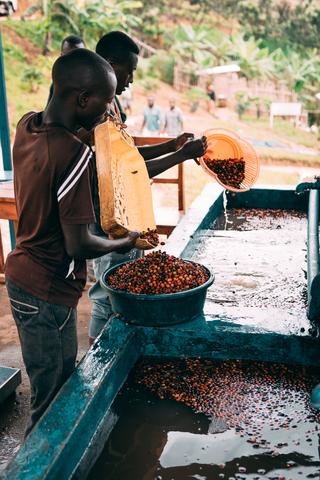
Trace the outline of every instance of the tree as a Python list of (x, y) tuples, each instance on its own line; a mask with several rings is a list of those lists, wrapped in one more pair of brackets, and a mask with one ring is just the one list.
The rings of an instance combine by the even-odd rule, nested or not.
[(272, 0), (259, 0), (255, 3), (249, 1), (241, 0), (237, 11), (237, 15), (240, 23), (244, 28), (246, 36), (252, 36), (257, 39), (263, 39), (266, 45), (272, 46), (275, 49), (284, 45), (290, 45), (301, 50), (305, 48), (319, 48), (320, 22), (320, 9), (318, 0), (301, 0), (295, 4), (287, 0), (283, 0), (279, 2)]
[(258, 79), (272, 78), (274, 75), (274, 63), (269, 51), (267, 48), (261, 48), (261, 41), (256, 41), (252, 36), (246, 41), (243, 36), (236, 36), (231, 39), (231, 49), (230, 58), (238, 64), (241, 70), (240, 74), (244, 76), (247, 80), (252, 79)]
[(298, 53), (293, 51), (286, 55), (280, 50), (274, 53), (274, 57), (276, 68), (276, 75), (278, 79), (285, 81), (289, 88), (299, 94), (304, 90), (313, 90), (312, 85), (316, 84), (318, 85), (315, 89), (320, 87), (319, 75), (320, 69), (320, 60), (315, 51), (309, 53), (305, 52), (304, 58)]
[(208, 56), (210, 51), (212, 51), (212, 46), (207, 37), (207, 32), (201, 29), (197, 30), (190, 25), (181, 25), (174, 31), (174, 35), (170, 37), (169, 41), (171, 45), (171, 52), (183, 61), (190, 62), (200, 65)]
[(50, 50), (52, 35), (52, 30), (55, 24), (58, 24), (61, 29), (69, 28), (74, 34), (77, 30), (77, 27), (72, 18), (75, 12), (75, 5), (73, 0), (60, 1), (58, 0), (42, 0), (27, 9), (24, 13), (22, 17), (24, 19), (33, 15), (38, 12), (42, 15), (44, 20), (41, 25), (43, 32), (43, 46), (42, 50), (44, 55), (48, 54)]
[(44, 34), (44, 39), (43, 52), (45, 56), (50, 50), (52, 31), (58, 31), (59, 34), (68, 30), (72, 33), (80, 35), (85, 38), (97, 37), (109, 30), (120, 28), (126, 30), (133, 28), (137, 28), (140, 24), (140, 19), (133, 13), (136, 9), (141, 8), (141, 1), (120, 0), (88, 1), (81, 6), (74, 0), (67, 0), (63, 1), (55, 0), (42, 0), (31, 6), (24, 14), (24, 18), (32, 15), (37, 12), (40, 12), (44, 19), (42, 26)]
[(27, 87), (28, 92), (32, 93), (37, 91), (39, 89), (39, 85), (41, 84), (43, 76), (42, 75), (40, 71), (33, 67), (28, 67), (30, 68), (25, 69), (22, 75), (21, 79), (23, 82)]

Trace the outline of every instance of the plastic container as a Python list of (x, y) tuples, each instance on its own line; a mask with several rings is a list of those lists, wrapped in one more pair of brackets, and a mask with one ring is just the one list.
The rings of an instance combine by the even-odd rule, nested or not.
[(208, 141), (208, 146), (206, 156), (212, 159), (221, 160), (232, 159), (235, 161), (243, 159), (245, 163), (244, 168), (244, 179), (240, 182), (238, 187), (223, 182), (219, 176), (209, 168), (204, 157), (200, 158), (200, 163), (204, 171), (215, 179), (220, 184), (225, 188), (231, 191), (240, 192), (249, 190), (256, 181), (259, 174), (260, 164), (258, 156), (253, 147), (246, 141), (241, 138), (237, 133), (227, 129), (217, 128), (206, 130), (204, 133)]
[(227, 97), (224, 95), (221, 94), (217, 96), (217, 107), (219, 108), (223, 108), (227, 107)]
[(168, 294), (134, 294), (114, 289), (108, 285), (108, 276), (127, 261), (109, 269), (103, 274), (100, 280), (101, 285), (106, 291), (109, 296), (113, 311), (120, 316), (121, 320), (131, 324), (143, 326), (166, 326), (186, 322), (192, 320), (197, 317), (202, 313), (208, 287), (211, 286), (214, 280), (214, 276), (207, 268), (203, 266), (209, 275), (208, 280), (203, 284), (195, 288), (185, 291)]

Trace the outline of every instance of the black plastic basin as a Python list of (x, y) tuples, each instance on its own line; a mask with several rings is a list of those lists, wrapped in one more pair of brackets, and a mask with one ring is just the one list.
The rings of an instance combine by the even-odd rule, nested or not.
[(211, 286), (214, 280), (214, 276), (207, 268), (203, 266), (208, 273), (209, 277), (205, 283), (195, 288), (185, 291), (168, 294), (134, 294), (115, 289), (108, 285), (108, 276), (127, 261), (109, 269), (103, 274), (100, 280), (101, 284), (108, 294), (114, 313), (119, 314), (121, 319), (128, 323), (144, 326), (163, 326), (181, 323), (189, 321), (197, 317), (202, 313), (208, 287)]

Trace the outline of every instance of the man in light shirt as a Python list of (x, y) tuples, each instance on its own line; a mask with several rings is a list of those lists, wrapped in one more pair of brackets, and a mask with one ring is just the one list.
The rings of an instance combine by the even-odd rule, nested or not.
[(182, 112), (180, 108), (176, 107), (174, 98), (170, 98), (169, 103), (170, 109), (165, 113), (163, 133), (165, 133), (169, 136), (178, 136), (183, 130), (183, 119)]
[(161, 126), (161, 113), (159, 108), (154, 105), (154, 98), (149, 96), (148, 101), (148, 106), (144, 110), (144, 116), (143, 120), (142, 129), (143, 135), (152, 136), (159, 135)]

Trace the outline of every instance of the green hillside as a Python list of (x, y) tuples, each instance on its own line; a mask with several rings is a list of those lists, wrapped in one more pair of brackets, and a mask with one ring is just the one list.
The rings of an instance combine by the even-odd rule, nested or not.
[[(317, 0), (304, 0), (300, 2), (289, 2), (268, 0), (244, 1), (225, 0), (221, 1), (193, 0), (176, 3), (171, 0), (119, 1), (91, 1), (80, 4), (72, 0), (64, 2), (49, 1), (47, 10), (41, 10), (42, 1), (25, 11), (23, 21), (18, 17), (0, 21), (3, 39), (10, 121), (13, 135), (17, 121), (24, 112), (33, 109), (43, 109), (46, 103), (52, 63), (59, 53), (60, 42), (67, 34), (74, 33), (83, 36), (89, 48), (93, 48), (102, 34), (113, 29), (121, 29), (156, 49), (158, 53), (149, 59), (141, 59), (134, 84), (146, 95), (164, 82), (172, 86), (174, 66), (182, 63), (191, 77), (196, 68), (235, 62), (239, 64), (243, 76), (248, 80), (263, 80), (267, 79), (286, 84), (287, 88), (294, 91), (306, 109), (310, 111), (310, 119), (312, 123), (319, 121), (316, 111), (320, 109), (314, 94), (320, 91), (320, 56), (318, 39), (320, 32), (320, 8)], [(285, 139), (314, 149), (318, 148), (317, 135), (295, 129), (288, 121), (278, 121), (277, 133)], [(256, 100), (239, 96), (237, 109), (243, 113), (241, 129), (256, 132), (255, 136), (259, 138), (267, 128), (267, 117), (257, 120), (254, 114), (246, 112), (246, 103), (253, 105)], [(304, 155), (279, 152), (277, 157), (284, 161), (289, 162), (295, 159), (303, 163)], [(181, 100), (198, 94), (195, 88), (181, 96)], [(261, 153), (264, 158), (272, 160), (273, 154), (262, 149)], [(317, 163), (319, 157), (312, 157), (312, 162)], [(239, 129), (239, 120), (233, 126)]]

